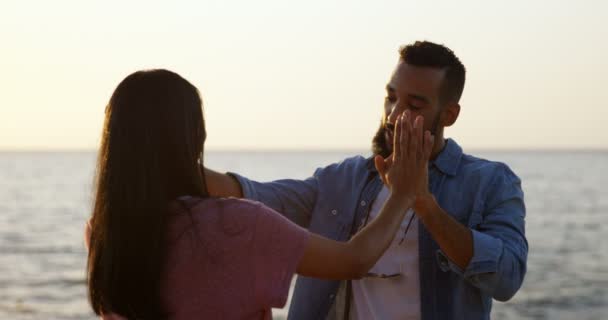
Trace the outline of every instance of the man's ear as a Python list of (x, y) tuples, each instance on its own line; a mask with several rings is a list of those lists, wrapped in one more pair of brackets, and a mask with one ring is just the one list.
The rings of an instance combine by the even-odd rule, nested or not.
[(441, 125), (444, 127), (449, 127), (453, 125), (456, 121), (458, 118), (460, 111), (460, 107), (459, 103), (455, 102), (452, 102), (445, 106), (443, 111), (442, 112), (441, 121)]

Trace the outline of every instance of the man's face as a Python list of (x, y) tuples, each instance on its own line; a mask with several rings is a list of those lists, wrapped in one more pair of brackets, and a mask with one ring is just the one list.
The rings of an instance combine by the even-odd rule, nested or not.
[(398, 116), (406, 110), (410, 110), (412, 117), (410, 118), (412, 122), (419, 115), (424, 116), (424, 130), (428, 130), (435, 135), (442, 130), (439, 123), (440, 107), (439, 95), (441, 84), (446, 71), (436, 68), (412, 66), (402, 62), (397, 65), (389, 82), (386, 87), (386, 95), (384, 103), (383, 120), (380, 127), (373, 140), (373, 149), (375, 154), (379, 154), (386, 158), (392, 151), (392, 145), (394, 129), (394, 124)]

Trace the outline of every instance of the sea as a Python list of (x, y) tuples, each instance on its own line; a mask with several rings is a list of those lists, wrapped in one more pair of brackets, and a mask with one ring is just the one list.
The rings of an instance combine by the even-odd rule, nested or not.
[[(527, 210), (526, 229), (529, 245), (528, 271), (523, 286), (511, 301), (493, 303), (492, 319), (505, 320), (527, 319), (590, 320), (608, 319), (608, 181), (608, 151), (580, 151), (574, 150), (548, 151), (514, 150), (506, 151), (474, 150), (467, 153), (506, 163), (522, 178)], [(83, 227), (91, 212), (93, 194), (92, 189), (96, 152), (39, 152), (0, 152), (0, 319), (95, 319), (87, 300), (85, 277), (86, 253), (83, 241)], [(315, 169), (357, 154), (368, 155), (365, 151), (307, 151), (208, 151), (205, 157), (206, 165), (219, 171), (233, 171), (257, 180), (266, 181), (281, 178), (307, 178)], [(274, 319), (286, 319), (289, 301), (284, 308), (273, 310)]]

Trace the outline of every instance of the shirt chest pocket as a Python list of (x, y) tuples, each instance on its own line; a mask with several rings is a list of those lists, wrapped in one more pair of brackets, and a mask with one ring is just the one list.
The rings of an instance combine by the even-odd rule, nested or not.
[(483, 218), (483, 214), (484, 206), (483, 202), (476, 199), (477, 200), (472, 201), (472, 204), (463, 206), (462, 203), (460, 206), (456, 205), (450, 210), (444, 207), (444, 211), (445, 210), (460, 223), (470, 228), (476, 228), (482, 222)]
[(470, 216), (467, 223), (467, 226), (472, 229), (477, 229), (479, 226), (483, 221), (483, 213), (485, 209), (485, 204), (481, 201), (476, 201)]
[(345, 209), (335, 205), (319, 204), (314, 210), (309, 230), (313, 232), (332, 239), (338, 240), (342, 240), (345, 228), (346, 228), (348, 217), (352, 218), (352, 215)]

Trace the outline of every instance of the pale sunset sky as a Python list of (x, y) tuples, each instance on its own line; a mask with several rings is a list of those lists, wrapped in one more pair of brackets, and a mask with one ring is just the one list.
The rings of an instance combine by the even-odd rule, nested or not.
[(209, 149), (369, 149), (370, 141), (379, 124), (385, 86), (398, 59), (398, 48), (419, 39), (442, 43), (454, 50), (468, 70), (460, 118), (446, 133), (467, 148), (516, 149), (608, 149), (608, 132), (604, 126), (608, 113), (608, 1), (341, 1), (319, 0), (295, 1), (53, 1), (1, 0), (0, 5), (0, 150), (95, 150), (98, 146), (105, 106), (116, 85), (127, 75), (139, 69), (164, 68), (177, 72), (197, 86), (203, 96)]

